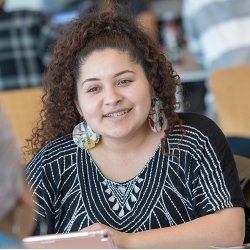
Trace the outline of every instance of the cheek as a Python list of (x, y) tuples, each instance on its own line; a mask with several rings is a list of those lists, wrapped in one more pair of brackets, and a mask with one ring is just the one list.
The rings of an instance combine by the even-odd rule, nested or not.
[(101, 108), (97, 106), (96, 102), (92, 100), (89, 100), (85, 99), (85, 101), (81, 103), (80, 104), (80, 109), (82, 114), (81, 114), (85, 119), (89, 119), (95, 116), (93, 115), (96, 114), (97, 114), (98, 110), (100, 113)]
[(140, 95), (136, 96), (135, 99), (134, 99), (138, 106), (139, 104), (140, 108), (141, 109), (145, 111), (145, 112), (149, 112), (151, 106), (152, 98), (153, 98), (151, 92), (149, 90), (144, 91), (138, 90), (138, 93), (140, 93)]

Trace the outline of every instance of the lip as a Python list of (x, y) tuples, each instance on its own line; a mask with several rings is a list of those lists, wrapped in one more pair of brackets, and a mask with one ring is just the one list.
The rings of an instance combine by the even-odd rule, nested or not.
[(114, 118), (113, 117), (109, 115), (121, 112), (126, 111), (127, 111), (125, 114), (129, 113), (132, 109), (133, 108), (126, 108), (128, 109), (123, 109), (115, 110), (111, 112), (106, 113), (104, 116), (105, 117), (110, 117)]

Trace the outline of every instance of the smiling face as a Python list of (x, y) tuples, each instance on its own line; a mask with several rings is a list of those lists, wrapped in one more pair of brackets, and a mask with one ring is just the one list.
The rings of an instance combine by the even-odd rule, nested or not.
[(80, 68), (79, 78), (77, 82), (77, 96), (76, 105), (79, 112), (85, 119), (91, 128), (102, 136), (102, 138), (108, 137), (113, 138), (124, 138), (135, 134), (144, 133), (151, 130), (147, 120), (153, 96), (151, 87), (141, 66), (131, 61), (128, 53), (121, 52), (113, 49), (104, 49), (106, 50), (93, 52), (84, 62)]

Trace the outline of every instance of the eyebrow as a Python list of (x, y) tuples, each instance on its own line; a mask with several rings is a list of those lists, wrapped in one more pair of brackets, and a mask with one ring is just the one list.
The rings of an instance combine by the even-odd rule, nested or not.
[[(119, 72), (114, 75), (113, 78), (114, 78), (126, 73), (131, 73), (135, 74), (135, 72), (130, 70), (126, 70)], [(84, 80), (82, 84), (86, 83), (84, 82), (92, 81), (96, 81), (101, 79), (98, 78), (89, 78), (85, 80), (85, 81)]]
[(130, 70), (125, 70), (120, 72), (116, 74), (115, 74), (113, 78), (114, 78), (121, 75), (125, 73), (131, 73), (135, 74), (135, 72)]

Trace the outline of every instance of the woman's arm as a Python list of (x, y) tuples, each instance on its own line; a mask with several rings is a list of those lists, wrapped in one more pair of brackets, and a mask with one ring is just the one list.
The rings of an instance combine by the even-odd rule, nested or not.
[[(189, 222), (175, 226), (158, 229), (149, 230), (132, 234), (119, 232), (108, 227), (112, 231), (118, 248), (172, 248), (210, 248), (211, 246), (222, 247), (230, 247), (241, 246), (243, 242), (245, 231), (245, 220), (243, 208), (236, 207), (232, 208), (229, 208), (217, 211), (213, 214), (207, 215)], [(83, 229), (83, 231), (99, 230), (108, 226), (102, 224), (96, 223), (91, 226)]]

